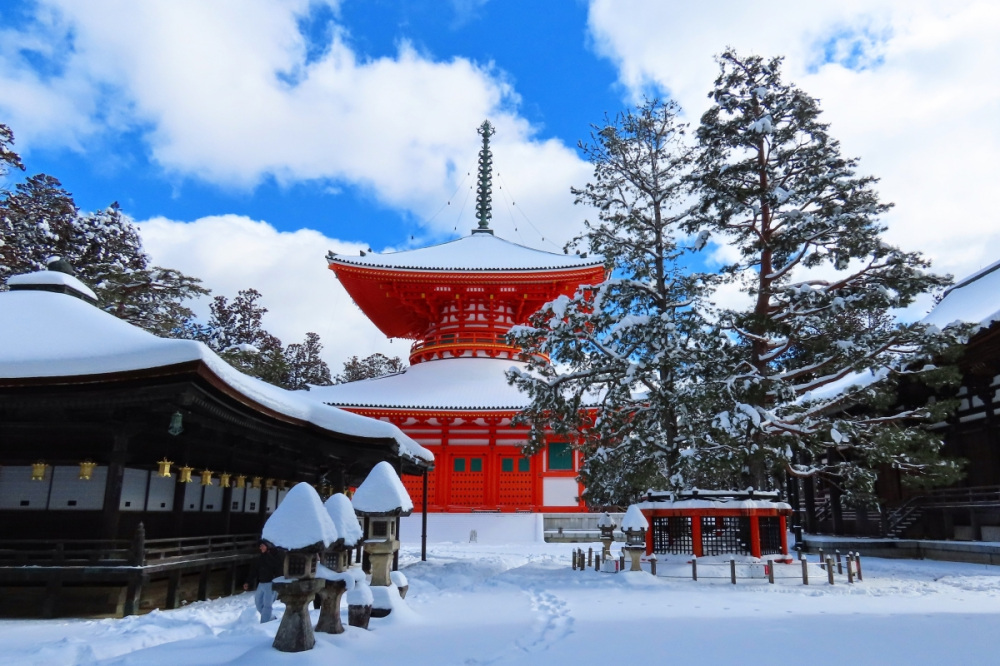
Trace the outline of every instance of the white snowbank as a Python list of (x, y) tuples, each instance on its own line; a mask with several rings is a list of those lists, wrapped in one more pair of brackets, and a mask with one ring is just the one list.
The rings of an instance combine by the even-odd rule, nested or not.
[(405, 487), (390, 463), (383, 461), (377, 464), (357, 489), (352, 499), (352, 503), (355, 511), (361, 514), (387, 514), (397, 512), (407, 514), (413, 511), (413, 504)]
[(340, 538), (335, 526), (315, 489), (307, 483), (298, 483), (288, 491), (284, 499), (265, 523), (262, 534), (262, 538), (281, 548), (290, 549), (304, 548), (321, 542), (325, 548)]

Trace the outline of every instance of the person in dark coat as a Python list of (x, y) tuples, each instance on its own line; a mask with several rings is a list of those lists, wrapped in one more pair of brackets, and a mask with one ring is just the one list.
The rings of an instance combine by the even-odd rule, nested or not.
[(269, 622), (273, 617), (272, 609), (276, 596), (272, 586), (273, 580), (283, 574), (283, 559), (277, 549), (271, 544), (262, 540), (259, 545), (260, 555), (252, 564), (247, 581), (243, 584), (243, 589), (248, 590), (256, 582), (255, 605), (261, 617), (261, 623)]

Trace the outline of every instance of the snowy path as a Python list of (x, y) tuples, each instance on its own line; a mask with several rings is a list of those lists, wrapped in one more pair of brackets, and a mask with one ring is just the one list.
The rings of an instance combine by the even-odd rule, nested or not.
[(405, 551), (400, 561), (409, 579), (408, 610), (373, 622), (371, 632), (350, 628), (340, 636), (317, 635), (317, 649), (296, 655), (279, 654), (269, 647), (278, 623), (258, 625), (249, 594), (121, 620), (0, 621), (0, 650), (4, 664), (140, 664), (144, 666), (369, 663), (415, 666), (574, 665), (636, 661), (652, 663), (724, 663), (804, 661), (812, 666), (854, 664), (995, 664), (997, 628), (1000, 624), (1000, 567), (921, 561), (865, 560), (865, 582), (853, 585), (741, 582), (736, 587), (726, 583), (654, 578), (645, 573), (603, 574), (570, 570), (568, 545), (491, 546), (486, 544), (432, 544), (428, 562), (419, 562), (415, 551)]

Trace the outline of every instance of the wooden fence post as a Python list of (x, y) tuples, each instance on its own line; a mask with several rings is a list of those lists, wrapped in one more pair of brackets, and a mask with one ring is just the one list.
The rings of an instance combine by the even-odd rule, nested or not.
[(731, 583), (735, 585), (737, 583), (736, 572), (736, 563), (734, 558), (731, 557), (730, 564)]
[(826, 567), (827, 571), (828, 581), (830, 585), (834, 585), (833, 559), (829, 556), (826, 561)]
[(843, 574), (843, 567), (841, 555), (839, 549), (835, 551), (837, 564), (837, 574)]
[(587, 565), (589, 568), (592, 564), (593, 558), (593, 549), (591, 546), (589, 549), (588, 547), (587, 560)]
[(692, 565), (692, 575), (693, 581), (698, 581), (697, 566), (697, 556), (693, 556), (691, 561)]
[(770, 584), (774, 584), (774, 560), (768, 560), (767, 562), (768, 576), (768, 580)]
[(847, 571), (848, 583), (852, 584), (854, 581), (854, 577), (852, 568), (853, 560), (853, 554), (850, 552), (848, 552), (847, 559)]
[(571, 551), (572, 570), (576, 572), (577, 566), (577, 554), (575, 550)]
[(809, 585), (808, 570), (808, 563), (807, 558), (803, 555), (800, 559), (801, 564), (802, 572), (803, 585)]
[(857, 569), (857, 577), (859, 581), (863, 581), (861, 561), (860, 552), (855, 552), (855, 561)]

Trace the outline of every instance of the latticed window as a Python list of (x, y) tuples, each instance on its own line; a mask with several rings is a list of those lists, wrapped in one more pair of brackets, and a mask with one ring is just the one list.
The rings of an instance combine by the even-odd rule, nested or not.
[(780, 517), (759, 517), (760, 546), (762, 555), (773, 554), (782, 554)]
[(306, 575), (307, 563), (310, 558), (308, 556), (301, 554), (289, 554), (287, 557), (287, 577), (302, 577)]
[(727, 554), (750, 554), (750, 517), (717, 517), (701, 516), (703, 554), (707, 556)]
[(692, 548), (691, 517), (654, 517), (652, 525), (653, 531), (653, 549), (655, 553), (666, 554), (689, 554), (693, 552)]

